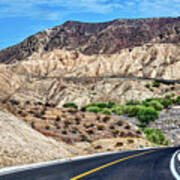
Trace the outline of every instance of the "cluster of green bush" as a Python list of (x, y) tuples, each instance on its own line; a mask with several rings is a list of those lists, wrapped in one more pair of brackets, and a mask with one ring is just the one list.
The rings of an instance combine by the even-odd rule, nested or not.
[(171, 94), (167, 95), (163, 98), (149, 98), (143, 101), (133, 100), (128, 101), (126, 104), (117, 104), (113, 102), (109, 101), (108, 103), (99, 102), (95, 103), (91, 103), (86, 105), (81, 108), (82, 111), (92, 112), (106, 114), (110, 115), (113, 113), (117, 115), (126, 115), (130, 117), (137, 117), (139, 121), (139, 125), (142, 127), (146, 127), (149, 123), (157, 119), (158, 117), (159, 111), (161, 111), (166, 108), (168, 108), (174, 104), (179, 104), (180, 106), (180, 96), (176, 98), (174, 98), (174, 94)]
[(82, 111), (92, 112), (96, 113), (100, 113), (110, 115), (112, 114), (112, 109), (111, 111), (112, 107), (116, 104), (115, 103), (110, 101), (107, 103), (99, 102), (95, 103), (91, 103), (86, 105), (81, 108)]
[[(117, 115), (126, 115), (130, 117), (137, 117), (137, 118), (139, 122), (139, 126), (143, 128), (147, 126), (149, 123), (158, 119), (159, 111), (161, 111), (166, 108), (168, 108), (174, 104), (179, 105), (180, 105), (180, 96), (176, 97), (177, 98), (173, 97), (176, 95), (172, 94), (168, 94), (163, 98), (149, 98), (143, 101), (131, 100), (127, 102), (127, 103), (123, 105), (121, 104), (117, 104), (111, 101), (107, 102), (108, 103), (101, 102), (91, 103), (86, 105), (81, 108), (82, 111), (98, 113), (110, 115), (113, 113)], [(74, 103), (67, 103), (63, 105), (63, 107), (68, 108), (76, 108), (77, 110), (78, 106)]]
[[(117, 115), (126, 115), (130, 117), (135, 117), (139, 120), (139, 125), (142, 129), (142, 130), (145, 134), (147, 139), (152, 142), (158, 145), (167, 145), (169, 144), (169, 140), (167, 140), (162, 132), (158, 129), (151, 128), (151, 129), (146, 128), (149, 123), (155, 121), (157, 118), (158, 120), (159, 112), (164, 109), (168, 108), (173, 105), (180, 105), (180, 96), (176, 97), (177, 98), (173, 97), (176, 95), (172, 94), (168, 94), (163, 98), (149, 98), (143, 101), (131, 100), (129, 101), (125, 104), (117, 104), (111, 101), (110, 101), (106, 103), (101, 102), (91, 103), (86, 105), (81, 108), (82, 111), (89, 112), (99, 113), (103, 114), (112, 115), (113, 113)], [(63, 105), (63, 107), (68, 108), (74, 108), (78, 109), (78, 106), (74, 103), (67, 103)]]
[(149, 141), (158, 145), (169, 145), (170, 141), (169, 140), (165, 138), (165, 136), (159, 129), (151, 128), (144, 128), (146, 129), (142, 129), (142, 130), (146, 136), (146, 137)]

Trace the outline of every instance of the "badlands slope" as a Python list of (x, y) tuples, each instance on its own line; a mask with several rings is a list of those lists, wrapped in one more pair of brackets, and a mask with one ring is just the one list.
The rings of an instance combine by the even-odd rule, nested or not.
[[(150, 45), (145, 45), (141, 47), (136, 47), (130, 50), (128, 49), (121, 50), (119, 53), (106, 55), (104, 54), (87, 56), (75, 51), (55, 50), (41, 54), (35, 53), (30, 57), (24, 61), (9, 65), (0, 65), (0, 94), (2, 98), (12, 94), (22, 100), (36, 100), (43, 101), (48, 100), (60, 106), (64, 103), (73, 101), (81, 105), (95, 101), (105, 101), (112, 100), (118, 102), (124, 102), (131, 99), (137, 99), (141, 100), (149, 97), (160, 96), (173, 92), (178, 95), (180, 92), (179, 85), (167, 85), (161, 84), (160, 88), (150, 89), (146, 88), (145, 84), (152, 82), (133, 80), (126, 80), (128, 81), (113, 79), (99, 79), (69, 80), (60, 78), (61, 76), (71, 77), (98, 76), (109, 75), (134, 76), (158, 78), (180, 80), (180, 75), (179, 71), (180, 67), (180, 44), (152, 44)], [(41, 76), (50, 77), (54, 76), (59, 78), (41, 78)], [(31, 75), (35, 75), (40, 76), (40, 78), (32, 78)]]

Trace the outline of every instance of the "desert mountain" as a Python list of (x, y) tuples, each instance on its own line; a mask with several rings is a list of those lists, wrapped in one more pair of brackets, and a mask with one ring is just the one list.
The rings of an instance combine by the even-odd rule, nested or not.
[(0, 52), (0, 62), (8, 64), (16, 61), (20, 61), (30, 56), (34, 53), (42, 53), (51, 51), (55, 49), (75, 50), (87, 55), (100, 54), (113, 54), (118, 52), (122, 49), (127, 48), (132, 48), (136, 46), (141, 46), (148, 43), (180, 43), (180, 17), (177, 18), (160, 18), (127, 20), (119, 19), (110, 22), (104, 23), (85, 23), (73, 21), (66, 21), (63, 25), (52, 28), (39, 33), (28, 38), (21, 43), (1, 51)]
[(75, 81), (58, 78), (50, 78), (44, 79), (32, 78), (31, 75), (50, 77), (73, 76), (73, 77), (84, 76), (102, 76), (107, 75), (136, 76), (180, 80), (180, 75), (179, 71), (180, 67), (180, 18), (158, 18), (156, 19), (118, 20), (106, 23), (85, 23), (69, 21), (60, 26), (55, 27), (44, 31), (30, 37), (21, 43), (4, 50), (0, 51), (0, 62), (3, 63), (0, 67), (0, 98), (8, 95), (15, 94), (18, 99), (24, 100), (28, 99), (33, 100), (43, 101), (47, 99), (57, 105), (61, 105), (66, 102), (74, 101), (80, 105), (94, 101), (101, 101), (116, 100), (116, 102), (123, 102), (132, 99), (142, 99), (154, 96), (162, 96), (167, 93), (173, 92), (179, 94), (180, 90), (178, 85), (172, 86), (161, 85), (159, 88), (153, 89), (144, 87), (148, 82), (135, 81), (111, 80), (100, 79), (83, 81)]

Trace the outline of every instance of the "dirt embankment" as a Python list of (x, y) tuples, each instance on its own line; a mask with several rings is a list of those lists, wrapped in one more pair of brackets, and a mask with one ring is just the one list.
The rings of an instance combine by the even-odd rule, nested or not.
[(0, 111), (0, 164), (0, 168), (8, 166), (25, 164), (39, 162), (52, 160), (61, 158), (70, 157), (76, 155), (81, 154), (81, 151), (80, 151), (76, 148), (65, 143), (61, 141), (56, 141), (50, 138), (46, 137), (38, 132), (34, 130), (21, 120), (10, 114), (2, 111)]

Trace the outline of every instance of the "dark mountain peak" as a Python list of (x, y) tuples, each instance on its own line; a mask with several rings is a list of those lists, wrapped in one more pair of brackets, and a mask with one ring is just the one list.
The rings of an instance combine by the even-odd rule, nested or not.
[(21, 43), (6, 49), (0, 51), (0, 63), (11, 63), (22, 60), (30, 56), (35, 52), (43, 52), (50, 51), (57, 48), (60, 49), (75, 50), (88, 55), (94, 54), (105, 53), (110, 54), (115, 53), (124, 48), (132, 48), (136, 46), (140, 46), (147, 43), (180, 43), (180, 17), (175, 18), (159, 18), (137, 19), (117, 19), (112, 21), (100, 23), (87, 23), (76, 21), (68, 21), (63, 24), (36, 34), (28, 38)]

